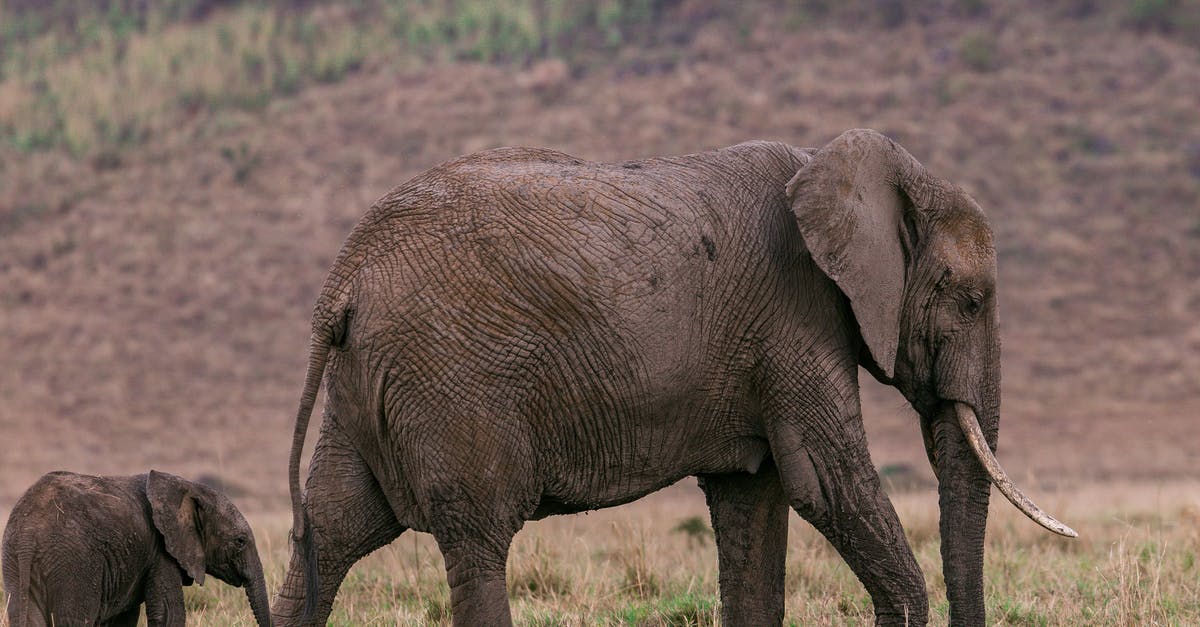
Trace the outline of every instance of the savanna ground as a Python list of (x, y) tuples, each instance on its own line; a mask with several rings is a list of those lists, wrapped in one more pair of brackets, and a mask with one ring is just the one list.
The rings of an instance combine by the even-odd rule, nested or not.
[[(7, 0), (0, 13), (0, 518), (35, 478), (57, 467), (99, 474), (132, 474), (152, 467), (222, 484), (255, 524), (273, 586), (286, 566), (286, 449), (305, 362), (310, 305), (343, 237), (369, 204), (408, 176), (460, 154), (495, 145), (543, 145), (600, 161), (692, 152), (760, 137), (818, 146), (848, 127), (869, 126), (889, 133), (937, 173), (966, 187), (992, 218), (999, 255), (1005, 391), (999, 457), (1022, 488), (1082, 534), (1076, 542), (1051, 538), (994, 495), (987, 564), (989, 617), (1001, 624), (1200, 624), (1198, 549), (1200, 486), (1200, 6), (1193, 0), (1060, 0), (820, 1), (610, 0), (602, 3), (364, 0), (348, 3), (185, 0), (89, 3)], [(714, 622), (717, 566), (699, 490), (688, 484), (614, 510), (531, 523), (518, 537), (509, 569), (517, 620), (533, 624)], [(889, 483), (930, 586), (935, 622), (945, 622), (932, 481), (913, 416), (897, 393), (866, 382), (864, 410), (874, 460)], [(343, 588), (334, 619), (341, 624), (444, 621), (447, 596), (440, 559), (427, 537), (412, 534), (357, 566)], [(788, 561), (788, 618), (800, 624), (861, 623), (870, 616), (865, 593), (821, 538), (795, 518)], [(250, 617), (241, 593), (215, 583), (188, 591), (194, 624), (230, 624)]]
[[(1052, 497), (1045, 503), (1079, 530), (1079, 540), (1067, 540), (1044, 532), (1003, 502), (995, 502), (989, 529), (985, 574), (989, 620), (1000, 625), (1191, 625), (1200, 617), (1200, 483), (1188, 482), (1149, 487), (1143, 484), (1107, 485)], [(716, 559), (702, 497), (695, 484), (680, 484), (639, 502), (614, 509), (529, 523), (517, 537), (509, 558), (508, 582), (514, 617), (518, 625), (719, 625)], [(330, 625), (449, 625), (449, 597), (441, 557), (431, 536), (411, 532), (356, 565), (341, 588)], [(869, 598), (850, 570), (820, 535), (793, 514), (789, 534), (785, 625), (869, 625), (873, 616)], [(932, 625), (947, 624), (947, 605), (940, 575), (935, 496), (928, 493), (903, 493), (893, 497), (926, 580), (931, 599)], [(184, 590), (191, 625), (253, 625), (244, 593), (210, 578), (207, 585)], [(286, 513), (250, 513), (272, 589), (278, 587), (288, 560), (286, 540), (290, 519)]]

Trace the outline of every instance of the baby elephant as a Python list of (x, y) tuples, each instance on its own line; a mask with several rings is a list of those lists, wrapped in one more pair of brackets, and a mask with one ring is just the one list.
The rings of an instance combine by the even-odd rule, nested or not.
[(185, 625), (185, 613), (182, 586), (204, 582), (206, 572), (233, 586), (244, 587), (258, 625), (270, 625), (270, 615), (262, 568), (250, 526), (228, 498), (208, 487), (153, 470), (146, 474), (127, 477), (98, 477), (59, 471), (44, 475), (15, 503), (2, 539), (3, 583), (9, 594), (8, 616), (11, 627), (54, 625), (137, 625), (141, 603), (145, 602), (149, 625)]

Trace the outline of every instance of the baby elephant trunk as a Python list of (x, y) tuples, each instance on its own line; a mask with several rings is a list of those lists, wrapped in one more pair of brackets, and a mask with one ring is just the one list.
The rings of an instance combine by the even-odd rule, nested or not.
[(247, 554), (245, 558), (245, 589), (248, 600), (257, 624), (261, 627), (270, 627), (272, 623), (267, 592), (261, 562), (253, 543), (246, 548)]

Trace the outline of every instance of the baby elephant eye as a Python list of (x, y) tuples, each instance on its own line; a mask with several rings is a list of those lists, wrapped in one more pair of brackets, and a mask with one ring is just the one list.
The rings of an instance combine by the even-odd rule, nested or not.
[(234, 541), (234, 548), (239, 551), (245, 548), (248, 541), (246, 537), (242, 536), (237, 536)]

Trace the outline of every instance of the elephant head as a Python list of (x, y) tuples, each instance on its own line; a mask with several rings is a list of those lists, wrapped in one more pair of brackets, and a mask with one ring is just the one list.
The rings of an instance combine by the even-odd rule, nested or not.
[(1028, 516), (1055, 533), (1073, 537), (1077, 534), (1039, 509), (1014, 486), (994, 457), (998, 429), (1000, 398), (1000, 350), (996, 293), (997, 269), (991, 229), (981, 208), (964, 191), (934, 176), (898, 144), (873, 130), (849, 130), (825, 146), (789, 181), (787, 189), (802, 237), (816, 264), (847, 296), (865, 346), (859, 360), (878, 380), (897, 387), (919, 413), (926, 449), (939, 485), (941, 549), (953, 623), (982, 624), (984, 617), (982, 574), (983, 550), (990, 482)]
[(166, 550), (191, 580), (203, 585), (206, 572), (233, 586), (245, 588), (250, 606), (259, 625), (271, 625), (271, 619), (263, 570), (251, 529), (241, 513), (226, 496), (206, 486), (184, 480), (174, 475), (153, 471), (148, 474), (146, 490), (155, 527), (162, 536)]

